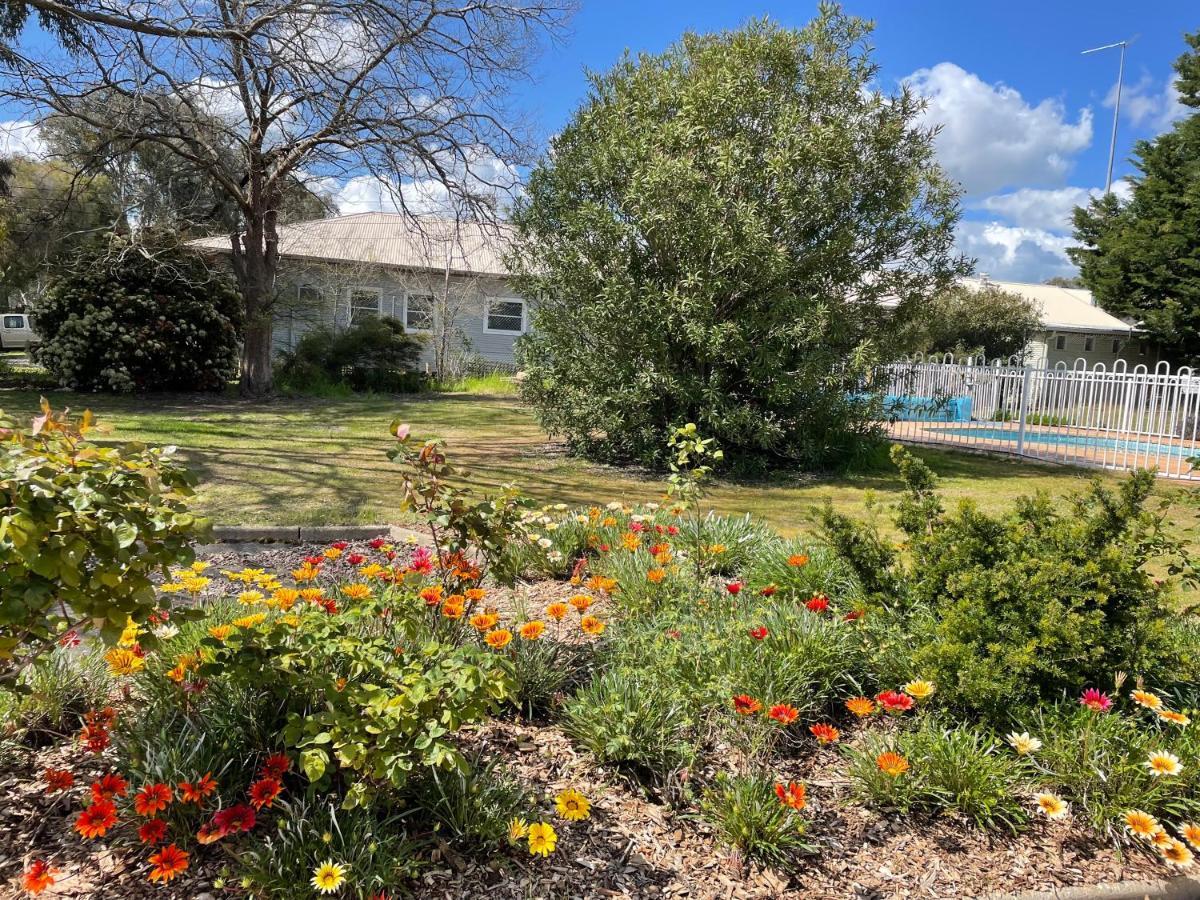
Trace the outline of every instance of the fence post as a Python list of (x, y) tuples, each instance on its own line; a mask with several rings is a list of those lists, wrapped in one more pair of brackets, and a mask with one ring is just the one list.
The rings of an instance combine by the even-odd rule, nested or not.
[(1017, 455), (1023, 455), (1026, 431), (1026, 423), (1032, 379), (1032, 367), (1027, 365), (1023, 367), (1023, 376), (1018, 420)]

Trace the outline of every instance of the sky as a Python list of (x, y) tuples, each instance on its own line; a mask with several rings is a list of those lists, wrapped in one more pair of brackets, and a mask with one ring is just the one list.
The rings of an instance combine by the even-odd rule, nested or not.
[[(941, 164), (963, 187), (963, 218), (957, 230), (958, 249), (977, 260), (977, 270), (997, 279), (1035, 282), (1075, 272), (1067, 257), (1071, 209), (1104, 190), (1119, 50), (1083, 55), (1082, 50), (1124, 39), (1133, 41), (1128, 48), (1114, 172), (1114, 191), (1127, 193), (1128, 158), (1137, 139), (1154, 137), (1185, 113), (1173, 90), (1171, 63), (1183, 50), (1182, 32), (1200, 29), (1200, 4), (1192, 0), (1154, 0), (1142, 3), (1108, 0), (1007, 0), (1003, 3), (956, 0), (846, 0), (846, 11), (876, 21), (873, 43), (880, 70), (877, 87), (890, 92), (906, 81), (928, 99), (927, 122), (942, 126), (936, 145)], [(755, 3), (694, 0), (583, 0), (567, 35), (540, 56), (530, 82), (518, 87), (515, 101), (546, 138), (561, 128), (587, 94), (585, 70), (606, 70), (627, 50), (661, 52), (687, 30), (703, 32), (735, 28), (750, 18), (768, 16), (782, 25), (800, 27), (815, 14), (816, 2)], [(387, 206), (383, 192), (359, 182), (342, 184), (336, 195), (343, 213)], [(0, 151), (36, 147), (36, 135), (5, 116), (0, 107)]]

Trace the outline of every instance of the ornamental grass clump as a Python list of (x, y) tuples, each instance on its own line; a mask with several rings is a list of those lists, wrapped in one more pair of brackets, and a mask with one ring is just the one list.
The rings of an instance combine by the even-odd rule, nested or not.
[(702, 816), (713, 825), (722, 841), (742, 854), (744, 862), (752, 861), (786, 872), (795, 870), (802, 864), (804, 856), (813, 849), (805, 837), (808, 824), (802, 813), (806, 806), (806, 793), (803, 785), (780, 783), (761, 775), (731, 775), (721, 772), (700, 798), (699, 805)]

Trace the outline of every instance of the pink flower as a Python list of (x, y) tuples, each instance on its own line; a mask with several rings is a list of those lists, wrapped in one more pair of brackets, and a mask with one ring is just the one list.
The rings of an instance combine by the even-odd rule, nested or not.
[(759, 626), (748, 630), (748, 634), (753, 638), (760, 641), (764, 639), (768, 634), (768, 629), (764, 626)]
[(1107, 712), (1110, 708), (1112, 704), (1111, 698), (1106, 694), (1094, 688), (1089, 688), (1085, 690), (1080, 698), (1080, 703), (1096, 712)]
[(414, 553), (409, 567), (411, 571), (420, 574), (429, 574), (433, 569), (432, 559), (430, 550), (425, 547), (419, 547)]
[(629, 530), (634, 533), (638, 533), (644, 530), (644, 527), (642, 523), (638, 521), (631, 521), (629, 526)]
[(743, 586), (740, 582), (735, 581), (726, 584), (726, 589), (729, 594), (736, 596), (741, 590)]
[(395, 431), (395, 436), (398, 442), (404, 442), (408, 437), (411, 431), (410, 425), (406, 424), (400, 424)]

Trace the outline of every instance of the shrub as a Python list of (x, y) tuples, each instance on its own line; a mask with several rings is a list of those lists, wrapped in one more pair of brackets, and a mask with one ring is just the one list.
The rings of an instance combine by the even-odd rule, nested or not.
[(82, 252), (69, 268), (52, 279), (46, 291), (30, 305), (43, 341), (33, 352), (34, 359), (53, 373), (62, 385), (75, 389), (122, 392), (155, 390), (220, 391), (238, 372), (238, 345), (241, 329), (240, 296), (222, 275), (209, 270), (197, 254), (177, 246), (140, 246), (115, 236)]
[(419, 338), (406, 334), (402, 322), (392, 317), (371, 317), (344, 329), (321, 327), (305, 333), (294, 349), (283, 354), (278, 376), (285, 387), (298, 390), (344, 384), (356, 391), (415, 392), (423, 387), (423, 377), (415, 369), (423, 344)]
[(1023, 359), (1031, 336), (1042, 328), (1041, 310), (1034, 302), (1020, 295), (985, 282), (980, 288), (970, 284), (955, 285), (938, 294), (925, 307), (919, 320), (914, 320), (904, 338), (904, 349), (909, 352), (952, 353), (960, 356), (973, 355), (990, 359), (1016, 356)]
[(811, 849), (804, 839), (806, 823), (797, 810), (784, 804), (776, 793), (774, 782), (761, 776), (720, 773), (712, 786), (705, 791), (700, 800), (701, 814), (712, 824), (723, 841), (741, 852), (745, 858), (785, 871), (797, 869), (799, 863), (798, 854)]
[(464, 769), (448, 772), (431, 771), (414, 785), (412, 801), (436, 823), (435, 827), (461, 842), (476, 848), (497, 849), (507, 840), (511, 819), (524, 817), (534, 805), (533, 800), (519, 782), (496, 764), (474, 759)]
[(42, 413), (27, 430), (0, 412), (0, 508), (5, 512), (0, 533), (0, 676), (10, 676), (42, 652), (51, 649), (61, 630), (74, 629), (81, 632), (96, 626), (107, 640), (115, 640), (131, 617), (141, 622), (160, 604), (150, 578), (169, 564), (192, 560), (192, 542), (204, 535), (208, 523), (188, 511), (192, 479), (174, 459), (173, 449), (148, 449), (135, 443), (120, 448), (94, 445), (85, 439), (93, 421), (87, 412), (77, 422), (52, 412), (43, 400)]

